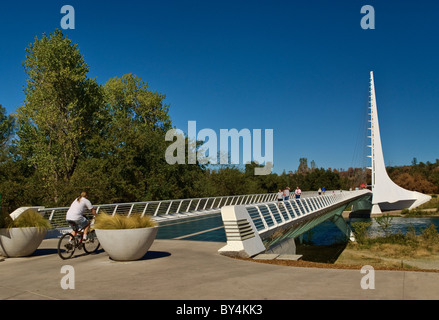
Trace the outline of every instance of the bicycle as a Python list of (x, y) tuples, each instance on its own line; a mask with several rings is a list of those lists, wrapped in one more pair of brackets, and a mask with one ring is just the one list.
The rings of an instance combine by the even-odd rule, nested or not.
[[(84, 249), (85, 253), (89, 254), (94, 253), (99, 249), (100, 245), (98, 238), (97, 238), (95, 230), (91, 228), (88, 234), (88, 239), (84, 241), (83, 236), (85, 231), (85, 227), (84, 229), (79, 228), (77, 224), (69, 220), (69, 224), (76, 233), (76, 237), (71, 233), (67, 233), (63, 235), (60, 239), (58, 243), (58, 254), (62, 260), (66, 260), (71, 258), (76, 250), (76, 249), (80, 250)], [(89, 227), (92, 223), (92, 221), (89, 221)]]

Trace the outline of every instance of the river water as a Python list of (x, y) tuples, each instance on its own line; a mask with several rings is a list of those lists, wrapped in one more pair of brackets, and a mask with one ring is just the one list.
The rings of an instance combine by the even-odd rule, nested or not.
[[(302, 238), (304, 243), (315, 245), (329, 245), (346, 242), (346, 241), (343, 233), (330, 221), (326, 221), (304, 234)], [(393, 217), (388, 231), (392, 233), (396, 233), (400, 232), (404, 234), (412, 228), (419, 234), (431, 225), (435, 225), (436, 229), (439, 230), (439, 217)], [(369, 228), (369, 235), (374, 236), (382, 235), (383, 233), (374, 218), (352, 218), (346, 220), (349, 225), (355, 222), (366, 221), (372, 221), (372, 224)]]

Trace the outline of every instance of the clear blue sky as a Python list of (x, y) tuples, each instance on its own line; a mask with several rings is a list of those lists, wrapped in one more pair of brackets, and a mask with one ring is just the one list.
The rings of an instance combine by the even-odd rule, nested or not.
[[(76, 12), (76, 29), (64, 31), (79, 47), (90, 69), (90, 77), (103, 84), (110, 78), (132, 72), (146, 80), (152, 90), (166, 94), (173, 124), (187, 133), (187, 121), (197, 121), (197, 129), (210, 128), (219, 133), (219, 129), (274, 129), (274, 172), (297, 170), (300, 156), (315, 161), (318, 167), (345, 168), (367, 164), (359, 147), (368, 99), (369, 71), (374, 71), (384, 156), (387, 165), (408, 165), (414, 157), (423, 162), (439, 159), (439, 74), (439, 2), (435, 0), (405, 1), (372, 1), (368, 0), (326, 1), (191, 0), (159, 1), (48, 0), (38, 1), (0, 1), (0, 103), (11, 113), (24, 102), (23, 86), (26, 78), (22, 65), (26, 47), (44, 32), (49, 33), (60, 27), (62, 5), (72, 5)], [(360, 25), (362, 5), (372, 5), (375, 9), (375, 30), (363, 30)]]

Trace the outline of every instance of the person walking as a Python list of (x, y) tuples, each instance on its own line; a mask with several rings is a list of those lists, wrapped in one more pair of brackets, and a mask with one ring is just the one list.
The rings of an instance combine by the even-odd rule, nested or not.
[(286, 188), (283, 193), (284, 193), (284, 200), (287, 201), (289, 200), (290, 193), (290, 189), (291, 188), (287, 187)]
[(320, 196), (322, 192), (322, 190), (320, 187), (318, 190), (318, 195)]
[(284, 201), (283, 200), (284, 194), (280, 188), (277, 194), (277, 196), (278, 202)]
[(295, 191), (295, 198), (298, 199), (300, 198), (302, 192), (300, 188), (299, 189), (298, 185)]

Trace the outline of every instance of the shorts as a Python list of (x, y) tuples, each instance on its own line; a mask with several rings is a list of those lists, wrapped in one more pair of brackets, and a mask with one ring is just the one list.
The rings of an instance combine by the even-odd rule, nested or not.
[[(89, 222), (85, 217), (81, 217), (80, 219), (75, 221), (67, 220), (67, 221), (73, 228), (75, 224), (79, 229), (84, 229), (88, 226)], [(73, 222), (73, 226), (72, 224)]]

